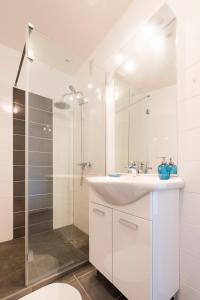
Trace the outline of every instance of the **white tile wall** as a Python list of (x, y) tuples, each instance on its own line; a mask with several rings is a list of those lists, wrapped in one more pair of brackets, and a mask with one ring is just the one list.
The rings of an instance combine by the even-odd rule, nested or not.
[(2, 45), (0, 45), (0, 111), (0, 177), (0, 242), (12, 239), (13, 235), (13, 165), (13, 132), (12, 109), (12, 89), (16, 74), (17, 70), (17, 63), (19, 58), (19, 54), (17, 52)]
[(182, 25), (179, 36), (179, 43), (183, 46), (178, 48), (178, 64), (179, 86), (179, 101), (178, 105), (179, 123), (179, 156), (180, 174), (185, 181), (185, 190), (181, 199), (181, 290), (179, 296), (179, 300), (195, 300), (200, 299), (200, 216), (200, 163), (200, 119), (199, 115), (200, 111), (200, 43), (199, 39), (200, 35), (199, 27), (200, 23), (200, 2), (195, 0), (189, 1), (179, 1), (178, 10), (182, 11), (181, 16), (178, 20)]

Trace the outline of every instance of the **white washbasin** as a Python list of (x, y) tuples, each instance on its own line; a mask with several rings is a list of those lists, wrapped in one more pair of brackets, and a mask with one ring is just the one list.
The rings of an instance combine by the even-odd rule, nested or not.
[(158, 190), (163, 190), (180, 189), (184, 187), (184, 183), (182, 179), (178, 177), (173, 177), (168, 180), (160, 180), (157, 175), (148, 176), (150, 175), (142, 175), (136, 176), (128, 175), (124, 175), (120, 177), (111, 177), (107, 176), (101, 177), (88, 177), (87, 179), (89, 183), (96, 193), (103, 197), (104, 201), (114, 205), (126, 205), (134, 202), (138, 200), (148, 193)]

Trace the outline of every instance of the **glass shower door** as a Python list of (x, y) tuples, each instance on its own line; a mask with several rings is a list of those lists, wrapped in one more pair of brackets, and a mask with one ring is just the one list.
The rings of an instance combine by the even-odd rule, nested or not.
[(29, 29), (29, 35), (27, 43), (28, 65), (28, 82), (26, 102), (26, 212), (26, 251), (27, 255), (26, 270), (26, 284), (28, 285), (46, 278), (54, 274), (61, 273), (85, 262), (88, 260), (88, 236), (74, 224), (74, 182), (75, 178), (74, 169), (74, 151), (80, 152), (82, 149), (73, 149), (77, 145), (74, 138), (75, 126), (75, 119), (76, 111), (80, 109), (80, 101), (78, 103), (71, 86), (74, 80), (69, 64), (66, 58), (66, 50), (60, 47), (50, 39), (35, 29)]

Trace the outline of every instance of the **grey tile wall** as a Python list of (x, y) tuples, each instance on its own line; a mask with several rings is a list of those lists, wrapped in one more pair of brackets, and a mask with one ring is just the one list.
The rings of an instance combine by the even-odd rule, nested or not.
[[(53, 183), (52, 179), (53, 169), (53, 121), (52, 110), (53, 112), (52, 100), (35, 94), (29, 93), (29, 150), (29, 201), (29, 230), (30, 234), (38, 233), (53, 229)], [(25, 91), (15, 88), (13, 90), (13, 175), (13, 197), (14, 207), (13, 214), (14, 238), (16, 238), (24, 236), (25, 228)]]
[(39, 233), (53, 229), (53, 182), (52, 178), (53, 170), (53, 119), (52, 110), (53, 112), (52, 100), (35, 94), (30, 94), (29, 97), (29, 213), (29, 234)]
[(13, 226), (14, 238), (24, 237), (25, 231), (25, 91), (15, 88), (13, 90), (13, 209)]

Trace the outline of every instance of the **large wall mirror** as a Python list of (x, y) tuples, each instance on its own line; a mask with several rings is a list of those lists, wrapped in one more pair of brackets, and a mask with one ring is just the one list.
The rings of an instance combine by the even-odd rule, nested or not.
[(167, 5), (163, 5), (159, 10), (143, 27), (118, 55), (118, 61), (119, 65), (115, 73), (114, 81), (115, 83), (115, 168), (117, 172), (127, 172), (127, 166), (133, 162), (139, 163), (141, 173), (157, 173), (157, 168), (163, 156), (169, 159), (171, 156), (176, 164), (177, 162), (177, 91), (176, 68), (176, 22), (175, 17)]

